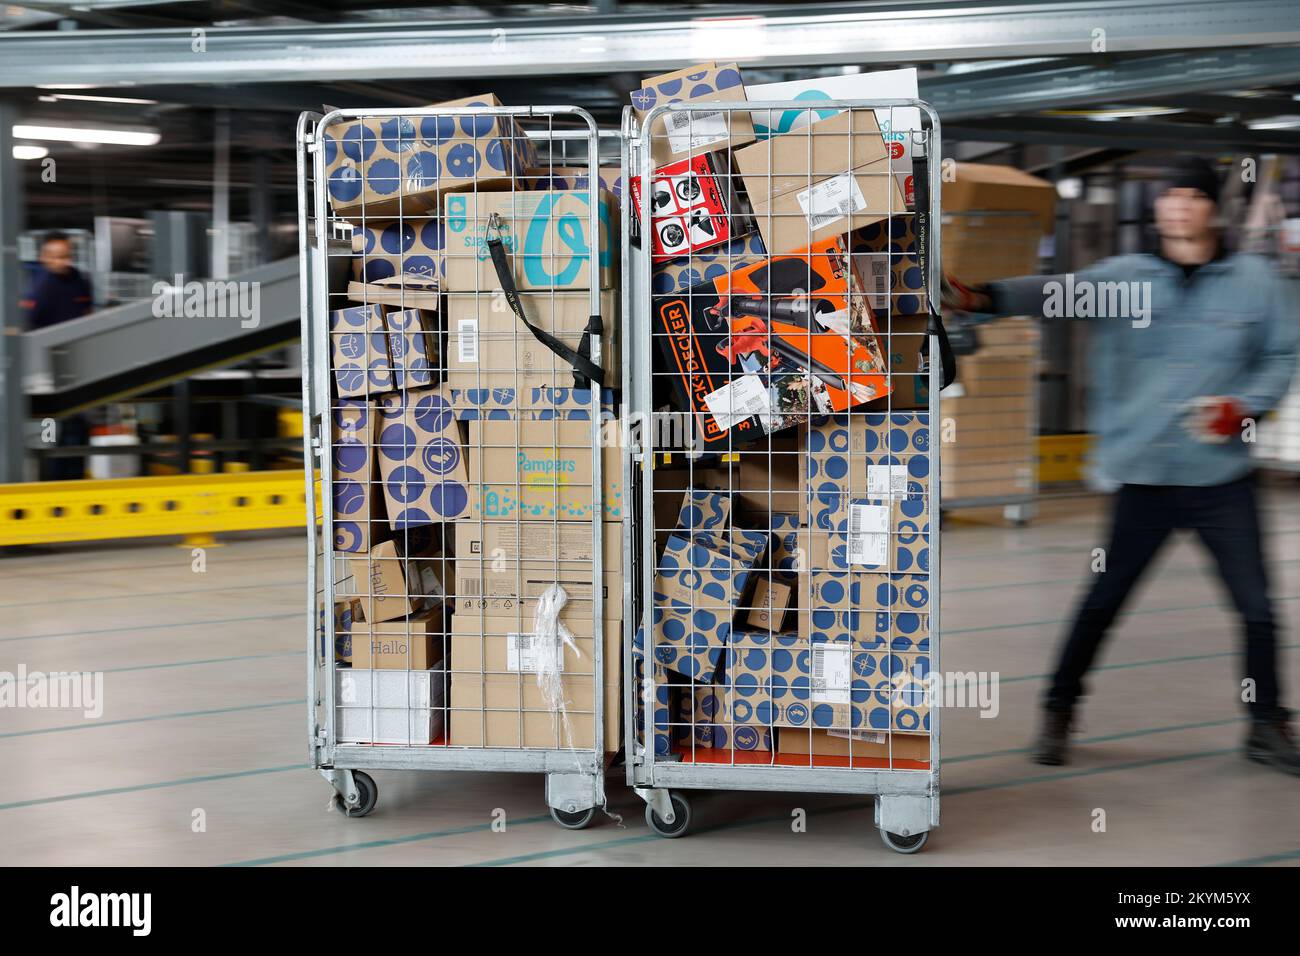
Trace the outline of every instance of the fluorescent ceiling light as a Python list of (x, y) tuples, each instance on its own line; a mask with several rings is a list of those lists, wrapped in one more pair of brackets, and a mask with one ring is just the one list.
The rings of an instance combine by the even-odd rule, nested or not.
[(45, 158), (50, 151), (45, 147), (36, 145), (19, 144), (13, 146), (12, 151), (13, 158), (17, 160), (36, 160)]
[(150, 99), (112, 96), (81, 94), (58, 93), (41, 96), (40, 100), (45, 102), (66, 101), (78, 101), (141, 105), (156, 105), (158, 101)]
[(156, 145), (160, 139), (158, 131), (141, 128), (125, 129), (82, 127), (70, 127), (51, 125), (17, 124), (13, 128), (13, 137), (22, 139), (115, 145), (146, 146)]
[(1293, 129), (1300, 126), (1300, 116), (1281, 115), (1247, 122), (1247, 128), (1260, 130), (1281, 129)]

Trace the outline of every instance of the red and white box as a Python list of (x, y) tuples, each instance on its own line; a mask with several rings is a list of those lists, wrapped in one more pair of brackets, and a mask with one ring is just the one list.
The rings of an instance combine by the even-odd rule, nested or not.
[[(656, 260), (677, 259), (730, 241), (733, 235), (723, 183), (725, 179), (715, 162), (715, 155), (706, 153), (660, 167), (653, 173), (651, 185), (651, 223), (653, 255)], [(639, 177), (631, 177), (629, 185), (636, 224), (640, 222), (642, 185)]]

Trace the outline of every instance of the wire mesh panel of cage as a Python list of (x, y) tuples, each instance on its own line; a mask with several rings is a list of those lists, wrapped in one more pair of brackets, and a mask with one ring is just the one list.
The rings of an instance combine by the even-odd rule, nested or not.
[(304, 443), (309, 499), (321, 503), (309, 516), (309, 748), (312, 762), (333, 785), (346, 813), (363, 816), (376, 802), (373, 768), (544, 772), (547, 804), (558, 824), (584, 827), (603, 803), (606, 757), (618, 749), (621, 624), (619, 527), (624, 499), (618, 449), (602, 442), (616, 413), (618, 275), (615, 260), (618, 166), (601, 164), (602, 139), (612, 157), (618, 134), (601, 135), (590, 116), (572, 106), (509, 108), (485, 96), (422, 109), (305, 113), (298, 132), (303, 315)]
[(646, 801), (649, 826), (667, 837), (687, 832), (691, 810), (682, 790), (694, 788), (870, 793), (878, 795), (876, 823), (895, 850), (918, 850), (938, 818), (938, 708), (931, 703), (938, 668), (938, 447), (931, 439), (946, 364), (930, 360), (938, 275), (938, 124), (929, 108), (916, 100), (674, 103), (625, 114), (623, 229), (625, 341), (641, 360), (626, 367), (624, 385), (636, 437), (628, 464), (629, 499), (625, 727), (628, 781)]

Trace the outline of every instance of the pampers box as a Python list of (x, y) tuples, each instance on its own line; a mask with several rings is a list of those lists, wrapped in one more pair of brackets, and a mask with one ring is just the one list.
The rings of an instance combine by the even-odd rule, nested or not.
[(469, 513), (468, 477), (460, 428), (442, 387), (382, 396), (379, 405), (380, 418), (376, 452), (391, 528), (395, 531), (457, 519)]
[[(592, 278), (592, 257), (590, 249), (590, 195), (588, 191), (539, 190), (502, 193), (479, 192), (451, 195), (444, 200), (447, 246), (445, 289), (452, 292), (494, 291), (502, 288), (487, 245), (489, 224), (494, 214), (500, 221), (500, 236), (515, 285), (519, 289), (589, 289)], [(598, 210), (600, 239), (596, 277), (601, 289), (615, 286), (610, 212), (612, 198), (602, 191)]]

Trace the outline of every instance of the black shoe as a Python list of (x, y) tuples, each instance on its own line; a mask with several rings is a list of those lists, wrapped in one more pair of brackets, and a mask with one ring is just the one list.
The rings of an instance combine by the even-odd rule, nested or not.
[(1047, 766), (1059, 766), (1066, 763), (1070, 732), (1073, 719), (1072, 712), (1048, 710), (1044, 712), (1042, 728), (1033, 748), (1032, 761)]
[(1279, 716), (1270, 719), (1253, 721), (1251, 731), (1245, 743), (1245, 755), (1252, 761), (1273, 767), (1289, 774), (1300, 776), (1300, 756), (1286, 716)]

